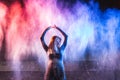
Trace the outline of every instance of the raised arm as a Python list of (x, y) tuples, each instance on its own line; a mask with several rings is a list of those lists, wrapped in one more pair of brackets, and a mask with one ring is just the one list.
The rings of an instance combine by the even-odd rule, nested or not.
[(61, 47), (62, 50), (64, 50), (67, 44), (67, 40), (68, 38), (67, 34), (66, 34), (58, 27), (55, 28), (57, 29), (61, 32), (64, 37), (64, 41)]
[(47, 52), (48, 48), (48, 47), (45, 42), (44, 37), (46, 33), (50, 28), (49, 26), (43, 33), (40, 39), (41, 39), (42, 45), (46, 52)]

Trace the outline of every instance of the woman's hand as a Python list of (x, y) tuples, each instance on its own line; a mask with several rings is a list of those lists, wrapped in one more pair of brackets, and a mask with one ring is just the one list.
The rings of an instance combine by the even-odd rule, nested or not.
[(48, 30), (52, 27), (47, 27), (46, 30)]
[(50, 27), (52, 28), (56, 28), (58, 26), (54, 25), (52, 26)]

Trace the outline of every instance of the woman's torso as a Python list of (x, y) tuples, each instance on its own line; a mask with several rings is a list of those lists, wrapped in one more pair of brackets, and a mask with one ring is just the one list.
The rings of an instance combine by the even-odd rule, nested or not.
[(49, 60), (48, 61), (48, 65), (55, 65), (63, 67), (63, 60), (62, 56), (63, 56), (60, 50), (57, 52), (53, 52), (49, 50), (48, 53)]

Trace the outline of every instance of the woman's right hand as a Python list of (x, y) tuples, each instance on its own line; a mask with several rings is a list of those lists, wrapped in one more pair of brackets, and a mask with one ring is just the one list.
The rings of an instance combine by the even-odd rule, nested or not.
[(52, 27), (47, 27), (46, 31), (47, 30), (48, 30)]
[(54, 25), (52, 26), (50, 27), (52, 28), (56, 28), (58, 26)]
[(50, 30), (51, 27), (47, 27), (45, 30), (45, 34), (48, 30)]

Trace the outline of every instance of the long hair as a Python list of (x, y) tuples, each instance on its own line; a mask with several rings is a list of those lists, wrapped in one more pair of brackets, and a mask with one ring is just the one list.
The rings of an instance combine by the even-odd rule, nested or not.
[(56, 38), (62, 39), (58, 36), (53, 36), (51, 39), (48, 47), (51, 49), (55, 48), (54, 47), (54, 42)]

